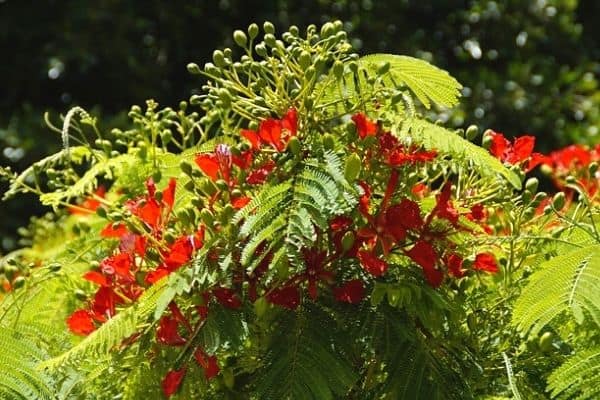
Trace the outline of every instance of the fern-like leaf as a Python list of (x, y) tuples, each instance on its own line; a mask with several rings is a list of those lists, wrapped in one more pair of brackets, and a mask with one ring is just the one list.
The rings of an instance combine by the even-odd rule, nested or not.
[(597, 399), (600, 394), (600, 347), (596, 347), (576, 354), (565, 363), (555, 370), (552, 373), (548, 379), (548, 388), (553, 398), (564, 399), (592, 400)]
[(54, 358), (47, 360), (41, 364), (41, 368), (58, 368), (76, 362), (81, 359), (86, 358), (91, 358), (108, 353), (110, 349), (119, 344), (126, 338), (137, 332), (139, 328), (139, 324), (143, 322), (155, 311), (158, 300), (163, 292), (167, 287), (168, 278), (163, 278), (147, 290), (137, 301), (134, 305), (122, 311), (112, 318), (70, 350)]
[(264, 367), (257, 372), (256, 387), (258, 398), (267, 399), (331, 400), (344, 397), (357, 378), (351, 366), (341, 353), (336, 351), (336, 332), (334, 322), (321, 312), (313, 309), (312, 313), (320, 313), (319, 317), (312, 316), (288, 314), (284, 316), (267, 353), (264, 358)]
[(392, 128), (392, 133), (397, 136), (403, 138), (409, 138), (422, 145), (427, 149), (435, 150), (444, 155), (449, 155), (456, 159), (467, 161), (484, 177), (490, 177), (496, 179), (498, 175), (502, 176), (515, 188), (520, 189), (521, 182), (518, 176), (513, 172), (507, 169), (499, 160), (495, 158), (482, 148), (462, 138), (453, 132), (442, 127), (424, 120), (410, 118), (399, 121), (397, 125)]
[(600, 245), (590, 245), (553, 258), (539, 265), (540, 270), (532, 275), (529, 282), (516, 303), (513, 315), (513, 322), (521, 331), (525, 332), (531, 329), (533, 335), (537, 334), (542, 328), (556, 317), (566, 311), (571, 311), (577, 320), (581, 321), (584, 317), (583, 310), (586, 309), (595, 322), (600, 326), (600, 299), (598, 295), (600, 287)]
[(379, 67), (384, 63), (389, 63), (390, 67), (388, 72), (383, 76), (384, 82), (390, 86), (397, 86), (404, 85), (411, 90), (427, 109), (431, 108), (432, 103), (442, 106), (451, 107), (458, 104), (462, 85), (445, 71), (434, 66), (423, 60), (411, 57), (388, 54), (373, 54), (362, 57), (358, 60), (359, 64), (369, 71), (372, 75), (376, 75)]
[(32, 340), (26, 337), (21, 333), (6, 327), (0, 327), (0, 349), (1, 347), (0, 357), (0, 398), (5, 399), (54, 399), (54, 382), (51, 377), (44, 372), (36, 370), (36, 364), (47, 357), (46, 353), (34, 344)]

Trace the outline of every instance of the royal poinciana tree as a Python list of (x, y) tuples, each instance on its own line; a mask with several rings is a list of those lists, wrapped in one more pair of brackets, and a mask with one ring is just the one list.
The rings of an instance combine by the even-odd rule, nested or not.
[[(9, 351), (0, 356), (0, 392), (7, 398), (154, 398), (359, 399), (544, 398), (548, 389), (553, 396), (591, 398), (597, 393), (599, 298), (600, 265), (596, 225), (597, 151), (576, 145), (546, 156), (534, 152), (534, 138), (526, 135), (511, 141), (491, 130), (483, 134), (483, 147), (473, 144), (478, 128), (451, 131), (422, 117), (422, 110), (456, 105), (461, 85), (444, 71), (414, 58), (390, 55), (357, 56), (337, 21), (302, 33), (294, 26), (277, 39), (272, 24), (264, 23), (262, 36), (256, 24), (232, 35), (239, 50), (217, 50), (204, 68), (189, 63), (188, 71), (208, 77), (208, 83), (177, 111), (148, 101), (145, 109), (131, 107), (131, 130), (100, 132), (93, 117), (79, 107), (66, 113), (61, 130), (63, 150), (33, 165), (20, 176), (1, 170), (12, 186), (6, 196), (32, 191), (55, 210), (23, 231), (33, 244), (2, 258), (4, 300), (0, 305), (1, 344)], [(563, 190), (553, 197), (537, 191), (537, 179), (525, 175), (541, 166)]]

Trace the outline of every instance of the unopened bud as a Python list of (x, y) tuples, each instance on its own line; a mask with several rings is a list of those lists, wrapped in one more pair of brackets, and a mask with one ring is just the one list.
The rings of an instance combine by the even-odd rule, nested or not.
[(197, 75), (201, 73), (201, 71), (199, 67), (196, 63), (188, 63), (186, 67), (187, 67), (187, 70), (190, 74)]
[(539, 183), (539, 181), (537, 178), (533, 177), (527, 180), (525, 184), (525, 190), (531, 192), (531, 193), (535, 193), (537, 191)]
[(564, 192), (559, 192), (554, 195), (552, 202), (552, 205), (554, 209), (558, 210), (562, 210), (566, 202), (566, 198)]
[(362, 165), (362, 161), (360, 157), (356, 153), (352, 153), (346, 160), (344, 173), (345, 177), (348, 182), (353, 182), (359, 175), (361, 171)]
[(257, 24), (256, 23), (252, 23), (248, 28), (248, 34), (251, 39), (252, 39), (256, 38), (259, 32), (259, 28)]
[(247, 43), (247, 38), (246, 34), (242, 31), (240, 30), (236, 30), (233, 34), (233, 38), (235, 43), (239, 46), (243, 48), (245, 48), (245, 47)]
[(467, 140), (471, 141), (475, 139), (479, 133), (479, 128), (475, 125), (470, 125), (466, 130), (466, 136)]

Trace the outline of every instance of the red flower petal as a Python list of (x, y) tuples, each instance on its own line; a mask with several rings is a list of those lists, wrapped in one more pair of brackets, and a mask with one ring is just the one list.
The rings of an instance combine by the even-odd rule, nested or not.
[(101, 236), (107, 238), (119, 238), (124, 235), (128, 233), (128, 230), (124, 224), (120, 223), (115, 224), (111, 223), (109, 223), (100, 233)]
[(528, 159), (531, 155), (534, 148), (535, 142), (535, 136), (522, 136), (517, 138), (516, 138), (512, 147), (512, 150), (506, 160), (508, 162), (512, 164), (519, 163)]
[(167, 205), (169, 210), (173, 208), (175, 196), (176, 185), (176, 181), (173, 177), (169, 181), (167, 188), (163, 191), (162, 201)]
[(163, 344), (173, 346), (180, 346), (185, 344), (186, 340), (179, 335), (178, 328), (179, 324), (177, 320), (169, 316), (164, 316), (160, 319), (158, 328), (156, 332), (157, 336), (157, 341)]
[(436, 288), (440, 286), (443, 280), (443, 272), (434, 267), (432, 268), (424, 268), (423, 270), (426, 280), (431, 287)]
[(285, 129), (289, 131), (291, 136), (295, 136), (297, 133), (297, 110), (294, 108), (290, 108), (284, 116), (281, 121), (281, 125), (283, 129)]
[(298, 306), (300, 302), (300, 293), (297, 287), (289, 285), (281, 288), (277, 288), (272, 290), (267, 296), (267, 300), (271, 303), (291, 310), (295, 310)]
[(361, 265), (367, 272), (376, 277), (383, 275), (387, 271), (388, 265), (386, 262), (380, 259), (375, 256), (369, 251), (363, 250), (359, 250), (357, 256)]
[(364, 287), (362, 281), (358, 279), (356, 279), (345, 282), (341, 287), (333, 289), (334, 296), (337, 301), (344, 302), (352, 304), (356, 304), (363, 300), (364, 294)]
[(487, 214), (483, 205), (483, 204), (479, 203), (472, 206), (470, 210), (470, 217), (472, 220), (481, 221), (485, 220), (487, 218)]
[(117, 275), (121, 277), (130, 277), (130, 269), (132, 265), (133, 261), (130, 255), (125, 253), (121, 253), (116, 255), (109, 257), (105, 259), (100, 263), (100, 267), (101, 271), (105, 274), (112, 275)]
[(506, 156), (505, 157), (506, 152), (510, 149), (510, 142), (506, 139), (502, 133), (491, 131), (489, 134), (492, 140), (489, 151), (493, 155), (500, 160), (504, 161)]
[(215, 288), (212, 292), (215, 297), (220, 304), (227, 308), (233, 309), (237, 309), (241, 307), (242, 303), (234, 290), (227, 288), (219, 287), (220, 288)]
[(261, 184), (265, 182), (269, 174), (273, 171), (275, 167), (275, 163), (271, 160), (270, 160), (258, 169), (250, 172), (246, 180), (248, 184), (254, 185)]
[(195, 161), (198, 166), (211, 180), (215, 181), (218, 179), (219, 165), (216, 155), (212, 154), (200, 154), (196, 156)]
[(96, 271), (89, 271), (83, 275), (83, 278), (89, 281), (97, 284), (101, 286), (107, 286), (108, 282), (106, 277), (100, 273)]
[(448, 258), (447, 256), (446, 264), (448, 268), (449, 273), (453, 276), (457, 278), (460, 278), (464, 276), (464, 272), (465, 272), (462, 268), (463, 260), (461, 257), (456, 254), (451, 254)]
[(91, 308), (97, 319), (102, 320), (114, 316), (116, 312), (116, 304), (119, 304), (123, 302), (123, 299), (122, 299), (114, 293), (113, 289), (109, 287), (104, 286), (99, 288), (94, 297)]
[(475, 261), (473, 265), (474, 269), (478, 270), (485, 271), (492, 273), (497, 273), (499, 270), (497, 263), (494, 256), (489, 253), (481, 253), (476, 256)]
[(253, 149), (258, 150), (260, 149), (260, 138), (257, 132), (253, 130), (246, 129), (242, 129), (241, 132), (241, 136), (249, 140)]
[(433, 247), (430, 243), (423, 240), (418, 240), (415, 244), (410, 250), (405, 253), (416, 263), (425, 269), (433, 269), (436, 263), (438, 257)]
[(354, 123), (355, 123), (359, 137), (363, 139), (368, 136), (375, 136), (378, 129), (378, 124), (370, 120), (362, 113), (356, 113), (351, 118)]
[(409, 199), (402, 199), (400, 203), (392, 206), (386, 211), (386, 225), (389, 226), (399, 225), (406, 229), (420, 229), (424, 223), (423, 218), (421, 217), (419, 204)]
[(266, 142), (280, 152), (284, 149), (283, 145), (281, 141), (281, 121), (271, 118), (269, 118), (261, 122), (258, 133), (262, 141)]
[(169, 274), (170, 272), (164, 266), (160, 266), (153, 271), (148, 272), (144, 280), (145, 282), (149, 284), (153, 284)]
[(89, 311), (81, 309), (76, 311), (68, 317), (67, 321), (66, 321), (70, 331), (75, 334), (83, 336), (87, 336), (96, 329)]
[(527, 165), (526, 172), (528, 172), (532, 170), (538, 166), (539, 165), (544, 164), (551, 165), (552, 161), (550, 157), (536, 152), (537, 153), (532, 153), (531, 157)]
[(251, 198), (246, 196), (241, 196), (234, 199), (232, 199), (231, 203), (234, 208), (236, 209), (240, 209), (246, 206), (251, 200)]
[(208, 356), (201, 348), (197, 348), (195, 352), (194, 351), (194, 356), (198, 364), (204, 369), (204, 373), (207, 380), (209, 380), (217, 376), (220, 371), (217, 360), (216, 356), (212, 355), (213, 356)]
[(364, 192), (359, 199), (359, 211), (364, 215), (368, 215), (369, 213), (369, 209), (371, 193), (372, 193), (371, 188), (366, 182), (360, 180), (359, 184), (363, 190)]
[(353, 222), (353, 221), (350, 217), (344, 216), (338, 216), (333, 218), (330, 222), (330, 229), (335, 232), (347, 229)]
[(181, 369), (169, 371), (162, 381), (161, 386), (164, 394), (167, 398), (171, 396), (176, 393), (186, 373), (186, 369), (185, 367)]
[(440, 193), (437, 197), (436, 205), (434, 209), (433, 214), (439, 217), (447, 220), (455, 226), (458, 222), (459, 215), (457, 210), (453, 206), (450, 201), (451, 193), (451, 183), (449, 182), (445, 184)]
[(182, 236), (169, 246), (169, 250), (164, 259), (164, 263), (168, 270), (172, 272), (188, 262), (190, 260), (194, 250), (190, 236)]

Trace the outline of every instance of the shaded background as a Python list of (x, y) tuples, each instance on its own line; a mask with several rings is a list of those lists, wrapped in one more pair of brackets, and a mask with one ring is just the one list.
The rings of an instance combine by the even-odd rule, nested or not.
[[(175, 106), (201, 84), (188, 74), (184, 66), (192, 60), (201, 64), (210, 60), (213, 49), (233, 45), (231, 34), (234, 29), (244, 29), (252, 22), (272, 21), (280, 31), (293, 23), (303, 29), (310, 23), (320, 24), (332, 19), (342, 19), (359, 53), (389, 52), (423, 58), (448, 71), (464, 85), (462, 106), (444, 115), (450, 126), (463, 127), (471, 123), (504, 132), (509, 137), (526, 133), (538, 136), (538, 148), (545, 151), (573, 142), (593, 144), (600, 142), (599, 37), (600, 2), (594, 0), (470, 1), (438, 0), (340, 0), (336, 1), (234, 0), (201, 1), (183, 0), (160, 1), (156, 0), (37, 0), (0, 0), (0, 136), (0, 163), (19, 171), (34, 161), (59, 149), (60, 138), (44, 126), (43, 113), (49, 110), (55, 121), (72, 106), (79, 105), (101, 117), (101, 128), (108, 129), (128, 123), (124, 113), (132, 106), (152, 97), (163, 106)], [(26, 225), (30, 215), (42, 213), (43, 209), (33, 198), (22, 196), (0, 206), (0, 254), (17, 246), (16, 227)], [(0, 194), (7, 188), (0, 182)]]

